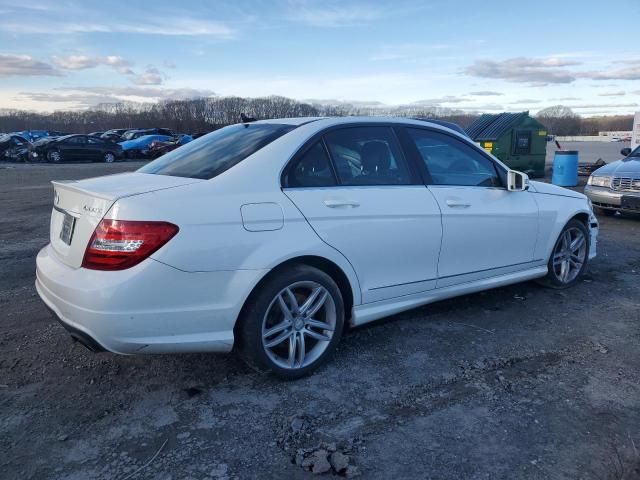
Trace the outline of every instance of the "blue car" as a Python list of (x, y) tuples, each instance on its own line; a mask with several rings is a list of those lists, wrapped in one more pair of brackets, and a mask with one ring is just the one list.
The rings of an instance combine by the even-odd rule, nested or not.
[(166, 135), (145, 135), (134, 139), (121, 142), (119, 144), (122, 148), (124, 155), (128, 158), (146, 157), (152, 142), (157, 141), (168, 141), (173, 137)]
[(26, 139), (33, 142), (41, 138), (50, 136), (50, 132), (43, 130), (24, 130), (26, 131), (14, 132), (11, 134), (17, 135)]

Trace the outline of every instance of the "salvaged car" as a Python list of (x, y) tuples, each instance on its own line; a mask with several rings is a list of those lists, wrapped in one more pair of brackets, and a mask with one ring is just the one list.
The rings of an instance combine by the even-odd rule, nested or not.
[(171, 138), (170, 140), (166, 141), (154, 140), (151, 144), (147, 154), (151, 158), (157, 158), (193, 140), (193, 138), (189, 135), (184, 134), (180, 134)]
[(28, 161), (29, 157), (29, 149), (31, 144), (29, 140), (19, 135), (13, 134), (7, 134), (0, 136), (0, 159), (4, 160), (21, 162)]
[(126, 131), (121, 137), (120, 142), (132, 140), (136, 139), (143, 136), (152, 135), (158, 135), (173, 136), (174, 134), (170, 129), (164, 128), (149, 128), (145, 129), (135, 129)]
[(152, 134), (154, 135), (144, 135), (131, 140), (124, 141), (119, 143), (126, 158), (143, 158), (148, 156), (151, 145), (154, 141), (166, 142), (171, 140), (172, 136)]
[(105, 132), (100, 136), (100, 138), (114, 142), (118, 142), (121, 141), (121, 136), (131, 129), (124, 129), (112, 129)]
[(598, 222), (585, 195), (547, 183), (529, 181), (527, 175), (510, 169), (463, 134), (433, 122), (399, 118), (367, 117), (258, 120), (225, 127), (191, 142), (130, 173), (76, 181), (54, 182), (54, 204), (50, 226), (50, 243), (37, 255), (36, 288), (42, 300), (74, 337), (93, 349), (126, 354), (181, 352), (238, 352), (249, 364), (288, 379), (309, 374), (330, 357), (346, 329), (442, 299), (534, 279), (554, 288), (567, 288), (579, 281), (596, 252)]
[(589, 178), (585, 189), (585, 193), (599, 212), (605, 215), (614, 215), (616, 211), (634, 213), (640, 213), (640, 147), (636, 147), (632, 152), (630, 148), (622, 148), (621, 153), (625, 158), (605, 165), (594, 171)]
[(30, 158), (34, 161), (45, 161), (56, 163), (67, 161), (102, 161), (106, 163), (111, 163), (122, 157), (122, 148), (118, 145), (103, 139), (86, 135), (68, 135), (59, 137), (46, 137), (35, 142), (31, 145), (30, 154)]

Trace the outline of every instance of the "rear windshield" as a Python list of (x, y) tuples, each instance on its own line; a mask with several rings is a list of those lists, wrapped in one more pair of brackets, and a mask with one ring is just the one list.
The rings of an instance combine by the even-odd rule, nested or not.
[(240, 124), (228, 126), (201, 137), (161, 157), (138, 170), (143, 173), (203, 179), (211, 179), (232, 167), (286, 133), (292, 130), (296, 127), (291, 125), (265, 123), (263, 124)]

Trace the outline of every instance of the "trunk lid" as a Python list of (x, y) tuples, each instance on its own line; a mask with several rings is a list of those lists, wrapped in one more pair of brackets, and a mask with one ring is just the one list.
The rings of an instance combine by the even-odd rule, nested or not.
[(53, 181), (54, 193), (54, 202), (50, 225), (50, 242), (58, 258), (64, 263), (76, 269), (81, 266), (87, 245), (96, 227), (111, 207), (118, 199), (149, 192), (201, 182), (202, 180), (187, 178), (148, 174), (134, 172), (76, 181)]

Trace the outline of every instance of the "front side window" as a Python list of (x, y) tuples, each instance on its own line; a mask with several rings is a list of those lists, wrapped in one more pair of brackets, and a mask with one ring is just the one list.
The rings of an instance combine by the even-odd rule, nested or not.
[(318, 141), (303, 154), (300, 158), (295, 161), (288, 170), (283, 181), (285, 186), (294, 188), (299, 187), (322, 187), (335, 186), (336, 183), (329, 159), (321, 141)]
[(86, 143), (86, 141), (85, 137), (72, 137), (68, 139), (67, 139), (65, 143), (72, 145), (82, 145)]
[(197, 139), (167, 154), (139, 169), (138, 172), (144, 173), (203, 179), (211, 179), (232, 167), (286, 133), (294, 129), (293, 125), (266, 123), (235, 124), (218, 130)]
[(413, 141), (429, 172), (434, 185), (483, 186), (488, 187), (503, 186), (493, 162), (478, 152), (472, 147), (448, 135), (428, 130), (407, 128), (407, 132)]
[(344, 185), (406, 185), (412, 183), (409, 168), (395, 140), (393, 132), (390, 127), (376, 126), (369, 127), (352, 127), (335, 130), (325, 134), (325, 140), (335, 166), (339, 184)]

